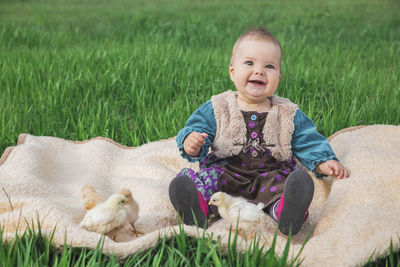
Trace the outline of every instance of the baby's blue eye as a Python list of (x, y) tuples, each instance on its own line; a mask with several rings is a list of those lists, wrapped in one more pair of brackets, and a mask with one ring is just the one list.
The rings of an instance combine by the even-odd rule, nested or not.
[(270, 65), (266, 65), (266, 68), (269, 69), (275, 69), (275, 67), (274, 66), (269, 64)]
[(245, 64), (250, 66), (254, 64), (253, 63), (252, 61), (245, 61)]

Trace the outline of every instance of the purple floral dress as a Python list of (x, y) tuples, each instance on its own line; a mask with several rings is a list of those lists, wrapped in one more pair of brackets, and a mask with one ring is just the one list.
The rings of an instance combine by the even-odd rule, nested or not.
[(247, 126), (247, 143), (243, 145), (242, 151), (237, 155), (223, 159), (218, 158), (212, 153), (208, 154), (203, 161), (200, 162), (200, 172), (196, 172), (188, 168), (183, 169), (178, 175), (187, 175), (193, 180), (197, 188), (202, 194), (207, 202), (215, 191), (222, 191), (237, 196), (241, 196), (256, 204), (262, 203), (266, 206), (280, 198), (283, 191), (285, 181), (289, 174), (294, 170), (296, 163), (294, 156), (289, 161), (278, 161), (272, 156), (267, 144), (263, 140), (262, 132), (268, 112), (262, 113), (242, 111), (243, 116)]

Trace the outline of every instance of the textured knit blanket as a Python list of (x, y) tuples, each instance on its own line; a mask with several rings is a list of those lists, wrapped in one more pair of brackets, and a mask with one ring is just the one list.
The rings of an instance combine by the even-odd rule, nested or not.
[[(17, 146), (6, 149), (0, 161), (0, 225), (4, 232), (3, 237), (12, 238), (18, 230), (22, 232), (31, 224), (40, 221), (42, 232), (49, 236), (56, 226), (53, 244), (61, 246), (66, 243), (73, 246), (95, 248), (102, 236), (79, 227), (79, 223), (85, 215), (80, 191), (83, 185), (92, 185), (104, 199), (123, 188), (130, 188), (140, 207), (139, 218), (135, 227), (144, 234), (137, 237), (130, 231), (122, 231), (115, 236), (115, 240), (105, 237), (104, 252), (124, 257), (135, 252), (152, 247), (158, 240), (160, 233), (170, 236), (179, 231), (177, 215), (169, 201), (168, 186), (171, 179), (184, 167), (198, 168), (197, 164), (189, 163), (180, 157), (174, 140), (165, 140), (149, 143), (136, 148), (126, 147), (105, 138), (96, 138), (81, 142), (75, 142), (59, 138), (21, 134)], [(400, 126), (374, 125), (363, 127), (354, 127), (340, 131), (329, 139), (338, 159), (351, 171), (351, 177), (343, 180), (334, 180), (330, 177), (318, 180), (313, 177), (315, 184), (315, 195), (309, 211), (309, 215), (300, 232), (291, 241), (291, 255), (297, 255), (307, 234), (311, 230), (311, 235), (302, 252), (303, 266), (348, 266), (363, 265), (373, 253), (373, 258), (387, 255), (392, 240), (394, 249), (399, 249), (400, 215)], [(263, 244), (268, 248), (272, 241), (277, 225), (270, 217), (266, 216), (265, 223), (259, 226), (255, 234), (253, 229), (244, 229), (240, 232), (238, 249), (245, 250), (250, 246), (252, 237), (259, 235)], [(210, 225), (205, 234), (213, 234), (213, 238), (221, 237), (222, 246), (227, 245), (230, 228), (223, 219)], [(278, 233), (276, 251), (281, 254), (287, 241), (285, 236)], [(194, 237), (204, 234), (192, 226), (184, 226), (185, 233)]]

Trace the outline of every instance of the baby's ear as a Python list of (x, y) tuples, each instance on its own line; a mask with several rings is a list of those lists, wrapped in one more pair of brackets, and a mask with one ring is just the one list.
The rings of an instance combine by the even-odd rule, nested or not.
[(229, 70), (230, 78), (234, 83), (234, 69), (233, 65), (230, 65)]

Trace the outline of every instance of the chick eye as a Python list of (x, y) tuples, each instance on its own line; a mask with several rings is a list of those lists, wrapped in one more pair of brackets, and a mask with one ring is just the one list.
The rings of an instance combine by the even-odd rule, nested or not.
[(245, 65), (249, 65), (249, 66), (253, 65), (253, 62), (249, 60), (247, 61), (245, 61)]
[(121, 200), (121, 203), (125, 203), (125, 200)]
[(269, 65), (264, 66), (268, 69), (275, 69), (275, 67), (274, 66), (269, 64)]

